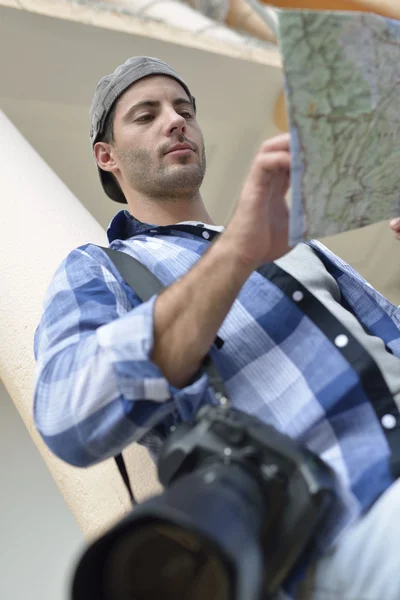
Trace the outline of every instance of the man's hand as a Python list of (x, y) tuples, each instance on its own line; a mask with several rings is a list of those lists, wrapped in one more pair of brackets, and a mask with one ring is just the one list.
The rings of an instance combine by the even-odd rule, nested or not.
[(393, 219), (390, 222), (390, 226), (395, 233), (395, 237), (400, 240), (400, 217)]
[(283, 134), (264, 142), (254, 159), (234, 213), (222, 237), (230, 241), (232, 247), (243, 263), (255, 269), (265, 262), (270, 262), (279, 258), (288, 252), (288, 221), (289, 215), (285, 197), (289, 187), (290, 175), (290, 165), (289, 134)]

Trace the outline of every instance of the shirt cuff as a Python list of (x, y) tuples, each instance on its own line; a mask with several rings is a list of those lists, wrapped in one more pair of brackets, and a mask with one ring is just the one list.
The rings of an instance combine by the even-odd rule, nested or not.
[(169, 384), (161, 370), (150, 358), (154, 342), (154, 308), (157, 295), (139, 305), (123, 316), (97, 329), (97, 336), (99, 345), (103, 351), (110, 353), (110, 358), (115, 370), (120, 394), (127, 400), (147, 400), (155, 402), (164, 402), (172, 398), (177, 412), (182, 420), (189, 420), (203, 404), (212, 401), (212, 392), (209, 388), (208, 375), (201, 369), (197, 377), (181, 390)]

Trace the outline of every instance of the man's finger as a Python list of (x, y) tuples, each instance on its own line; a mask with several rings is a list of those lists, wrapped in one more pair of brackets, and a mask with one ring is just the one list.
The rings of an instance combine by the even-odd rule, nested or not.
[(263, 142), (261, 148), (261, 152), (285, 151), (289, 152), (290, 146), (290, 134), (286, 133), (274, 137)]
[(277, 152), (264, 153), (260, 153), (257, 157), (255, 164), (256, 168), (261, 167), (263, 171), (269, 171), (274, 174), (277, 170), (289, 171), (291, 163), (291, 158), (289, 153), (282, 151), (275, 151)]
[(390, 222), (390, 227), (396, 232), (400, 233), (400, 217), (393, 219)]

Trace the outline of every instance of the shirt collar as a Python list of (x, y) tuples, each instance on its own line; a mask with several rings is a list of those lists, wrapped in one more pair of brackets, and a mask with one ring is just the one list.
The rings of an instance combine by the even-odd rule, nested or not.
[(113, 218), (107, 230), (107, 235), (109, 243), (110, 243), (117, 239), (124, 240), (142, 233), (153, 226), (141, 222), (135, 218), (126, 210), (120, 210)]
[[(116, 239), (125, 240), (143, 233), (150, 230), (155, 230), (161, 227), (159, 226), (142, 222), (135, 218), (126, 210), (121, 210), (113, 218), (107, 230), (108, 241), (111, 243)], [(210, 225), (193, 221), (186, 221), (186, 222), (179, 223), (183, 225), (191, 225), (195, 226), (199, 225), (208, 229), (221, 232), (224, 228), (221, 226)]]

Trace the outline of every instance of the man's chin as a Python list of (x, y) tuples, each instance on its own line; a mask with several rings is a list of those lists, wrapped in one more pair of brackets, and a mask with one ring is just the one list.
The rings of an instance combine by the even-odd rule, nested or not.
[(198, 156), (195, 153), (191, 152), (189, 154), (181, 155), (176, 155), (170, 154), (166, 155), (166, 159), (165, 162), (166, 168), (174, 167), (191, 166), (189, 165), (195, 166), (200, 164)]
[(164, 172), (165, 177), (168, 178), (197, 176), (203, 172), (202, 167), (197, 160), (196, 162), (184, 162), (173, 164), (167, 166)]
[(158, 182), (160, 189), (167, 193), (180, 191), (181, 192), (189, 193), (198, 190), (204, 178), (204, 171), (201, 164), (191, 164), (171, 165), (164, 169)]

